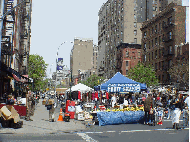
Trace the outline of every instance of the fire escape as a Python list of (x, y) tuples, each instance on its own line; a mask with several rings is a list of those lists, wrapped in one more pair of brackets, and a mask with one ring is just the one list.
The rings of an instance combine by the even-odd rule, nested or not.
[(29, 50), (30, 38), (30, 17), (31, 11), (30, 11), (31, 9), (30, 4), (30, 0), (26, 0), (22, 5), (22, 7), (20, 9), (21, 14), (20, 15), (20, 26), (21, 24), (20, 31), (21, 31), (20, 36), (20, 47), (19, 56), (21, 63), (22, 61), (22, 66), (20, 71), (22, 75), (28, 74), (27, 68), (29, 57), (29, 52), (30, 48)]
[(1, 45), (2, 45), (2, 53), (1, 51), (3, 62), (4, 60), (4, 64), (5, 64), (9, 67), (11, 66), (13, 51), (13, 38), (14, 24), (14, 20), (15, 16), (14, 11), (11, 11), (11, 10), (13, 7), (13, 1), (15, 0), (8, 0), (6, 1), (5, 2), (5, 6), (4, 13), (7, 13), (4, 18), (3, 21), (3, 29)]

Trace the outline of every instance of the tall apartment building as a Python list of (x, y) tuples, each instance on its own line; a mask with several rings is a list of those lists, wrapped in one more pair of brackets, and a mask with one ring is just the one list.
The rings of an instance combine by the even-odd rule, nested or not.
[(70, 68), (72, 71), (72, 76), (74, 77), (73, 79), (77, 77), (78, 77), (78, 72), (81, 70), (88, 70), (93, 68), (93, 39), (75, 38), (74, 41), (74, 45), (71, 51), (70, 58)]
[[(170, 2), (171, 0), (136, 0), (109, 0), (104, 4), (103, 4), (99, 11), (98, 16), (99, 16), (98, 29), (98, 42), (99, 52), (97, 69), (98, 71), (98, 75), (108, 78), (112, 77), (116, 72), (116, 47), (120, 45), (122, 43), (137, 44), (141, 44), (141, 33), (140, 29), (143, 22), (147, 20), (152, 18), (154, 16), (159, 12), (159, 8), (162, 9), (166, 7), (166, 4)], [(180, 5), (181, 0), (179, 2)]]
[(174, 3), (170, 3), (166, 8), (155, 17), (150, 20), (143, 23), (141, 28), (142, 34), (142, 49), (144, 50), (143, 55), (143, 61), (146, 65), (151, 64), (154, 68), (155, 70), (160, 83), (165, 84), (169, 84), (171, 83), (171, 79), (169, 74), (168, 71), (171, 65), (175, 62), (177, 55), (177, 47), (180, 45), (185, 43), (186, 36), (185, 32), (186, 32), (185, 22), (186, 18), (186, 7), (180, 6)]
[(22, 0), (3, 0), (5, 1), (1, 1), (1, 16), (3, 16), (3, 25), (1, 28), (1, 41), (0, 56), (1, 67), (0, 86), (0, 94), (6, 93), (10, 93), (6, 91), (10, 91), (10, 84), (12, 87), (13, 91), (19, 91), (20, 89), (20, 93), (24, 92), (28, 92), (26, 90), (26, 84), (24, 84), (22, 79), (27, 79), (28, 81), (28, 66), (30, 47), (31, 20), (32, 10), (32, 0), (20, 1)]

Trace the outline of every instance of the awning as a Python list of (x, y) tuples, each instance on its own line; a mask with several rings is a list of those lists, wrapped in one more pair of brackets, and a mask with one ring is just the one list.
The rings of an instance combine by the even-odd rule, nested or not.
[(24, 83), (28, 82), (28, 75), (22, 75), (21, 78), (21, 80), (17, 75), (13, 74), (13, 77), (16, 81)]

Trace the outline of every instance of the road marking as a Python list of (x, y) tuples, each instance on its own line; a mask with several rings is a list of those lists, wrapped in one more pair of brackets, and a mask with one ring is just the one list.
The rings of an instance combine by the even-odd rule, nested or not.
[[(162, 120), (165, 121), (173, 121), (171, 120)], [(184, 120), (180, 120), (178, 121), (182, 121)]]
[(109, 133), (110, 132), (117, 132), (115, 131), (105, 131)]
[(88, 136), (87, 134), (83, 133), (76, 133), (84, 139), (84, 140), (92, 142), (99, 142), (94, 139)]
[(102, 132), (84, 132), (87, 133), (104, 133)]

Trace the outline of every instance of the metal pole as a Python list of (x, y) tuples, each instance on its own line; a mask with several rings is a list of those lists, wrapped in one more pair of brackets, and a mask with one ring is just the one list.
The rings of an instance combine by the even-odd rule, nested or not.
[(1, 11), (0, 16), (1, 16), (0, 19), (0, 94), (4, 93), (2, 92), (3, 86), (2, 81), (3, 83), (2, 78), (2, 72), (1, 74), (2, 70), (1, 66), (2, 68), (1, 59), (1, 47), (2, 49), (1, 44), (2, 36), (3, 24), (3, 20), (4, 6), (4, 0), (1, 0), (1, 7), (0, 7), (1, 9), (0, 13)]
[(57, 57), (56, 59), (56, 69), (55, 80), (55, 84), (54, 91), (56, 95), (56, 90), (57, 78)]
[(71, 72), (70, 85), (70, 95), (69, 99), (71, 99), (71, 92), (72, 80), (72, 70), (71, 68)]

